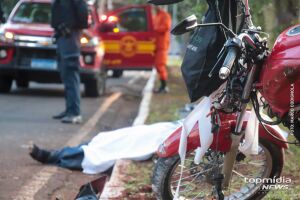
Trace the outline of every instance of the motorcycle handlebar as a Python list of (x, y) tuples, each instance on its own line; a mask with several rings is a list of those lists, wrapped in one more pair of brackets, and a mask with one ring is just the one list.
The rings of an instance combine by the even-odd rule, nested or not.
[(224, 80), (227, 79), (230, 74), (232, 68), (236, 58), (238, 54), (238, 50), (237, 47), (231, 46), (230, 46), (228, 50), (228, 52), (225, 59), (223, 64), (219, 72), (219, 75), (220, 79)]

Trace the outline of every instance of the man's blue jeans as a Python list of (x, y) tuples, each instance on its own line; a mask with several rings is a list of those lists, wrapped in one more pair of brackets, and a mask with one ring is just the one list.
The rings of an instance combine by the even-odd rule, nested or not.
[[(60, 70), (61, 76), (62, 82), (63, 80), (65, 90), (66, 110), (67, 115), (75, 116), (80, 115), (80, 79), (79, 70), (78, 68), (70, 67), (66, 67), (62, 66)], [(61, 61), (64, 62), (66, 61)]]
[(50, 156), (48, 159), (47, 164), (50, 164), (65, 168), (71, 169), (74, 170), (82, 170), (82, 168), (81, 164), (83, 160), (84, 156), (84, 152), (82, 148), (80, 147), (85, 144), (82, 144), (76, 147), (66, 147), (60, 150), (52, 151)]
[(74, 116), (80, 115), (81, 111), (80, 110), (80, 101), (81, 97), (80, 94), (80, 64), (79, 60), (80, 52), (80, 40), (79, 42), (80, 32), (78, 31), (73, 31), (69, 37), (59, 37), (57, 40), (58, 49), (57, 47), (58, 55), (58, 66), (60, 71), (61, 79), (64, 85), (65, 90), (66, 110), (67, 115)]

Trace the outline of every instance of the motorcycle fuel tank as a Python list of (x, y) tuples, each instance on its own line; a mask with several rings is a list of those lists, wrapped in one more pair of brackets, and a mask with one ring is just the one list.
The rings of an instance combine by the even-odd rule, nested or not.
[(289, 111), (292, 106), (296, 106), (300, 104), (300, 24), (296, 25), (296, 26), (289, 28), (280, 34), (275, 43), (271, 53), (264, 64), (261, 75), (262, 92), (264, 97), (268, 102), (273, 112), (279, 117), (284, 117)]

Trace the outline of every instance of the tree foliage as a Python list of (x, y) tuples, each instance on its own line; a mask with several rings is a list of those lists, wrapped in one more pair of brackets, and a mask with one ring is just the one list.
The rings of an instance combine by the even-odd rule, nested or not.
[(191, 15), (194, 14), (199, 18), (201, 19), (205, 12), (207, 8), (207, 4), (205, 0), (187, 0), (178, 4), (178, 19), (182, 19)]
[(3, 7), (3, 11), (4, 11), (6, 17), (7, 17), (13, 8), (14, 6), (18, 1), (19, 0), (0, 0), (3, 2), (1, 2)]
[[(284, 29), (300, 22), (300, 1), (298, 0), (249, 0), (250, 5), (251, 9), (252, 18), (256, 26), (261, 26), (265, 32), (270, 33), (270, 41), (273, 42), (276, 38)], [(192, 14), (196, 14), (199, 19), (204, 15), (207, 8), (207, 4), (205, 0), (186, 0), (178, 4), (178, 19), (180, 20)]]
[(299, 23), (300, 0), (266, 0), (262, 1), (258, 0), (250, 0), (251, 12), (253, 16), (253, 20), (255, 25), (261, 26), (266, 32), (270, 33), (271, 37), (269, 40), (274, 41), (279, 34), (285, 29), (295, 24)]

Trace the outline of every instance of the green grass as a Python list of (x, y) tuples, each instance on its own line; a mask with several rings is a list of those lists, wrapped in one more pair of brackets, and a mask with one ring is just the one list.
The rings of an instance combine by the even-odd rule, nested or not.
[(299, 200), (300, 198), (300, 186), (298, 185), (296, 186), (291, 186), (291, 188), (287, 190), (274, 190), (270, 191), (264, 199), (265, 200)]
[[(284, 200), (299, 200), (300, 198), (300, 147), (298, 146), (293, 145), (289, 145), (289, 149), (285, 151), (285, 162), (281, 176), (291, 178), (292, 182), (293, 183), (289, 186), (289, 190), (273, 190), (268, 193), (264, 199), (269, 200), (273, 200), (277, 199)], [(293, 143), (295, 139), (293, 137), (289, 136), (289, 141)]]
[[(169, 77), (168, 86), (170, 88), (170, 92), (167, 94), (162, 94), (154, 95), (150, 106), (150, 112), (148, 118), (146, 122), (148, 124), (165, 121), (171, 121), (178, 120), (179, 116), (177, 112), (179, 108), (183, 107), (185, 104), (189, 102), (186, 89), (181, 75), (180, 69), (179, 69), (175, 67), (168, 68), (170, 73)], [(158, 87), (159, 83), (157, 80), (156, 87)]]

